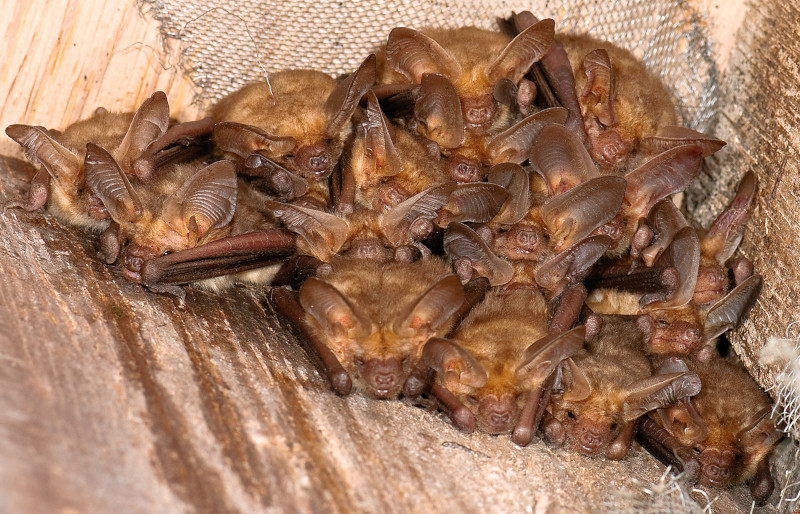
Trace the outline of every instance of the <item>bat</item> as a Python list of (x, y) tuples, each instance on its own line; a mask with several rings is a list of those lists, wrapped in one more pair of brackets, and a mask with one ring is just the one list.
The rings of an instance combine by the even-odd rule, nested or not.
[(143, 103), (135, 113), (112, 113), (103, 108), (97, 109), (93, 116), (70, 125), (63, 132), (49, 131), (41, 127), (17, 124), (6, 127), (6, 134), (22, 146), (27, 158), (38, 167), (26, 199), (11, 202), (5, 207), (20, 207), (30, 212), (47, 205), (47, 211), (66, 223), (94, 232), (101, 232), (109, 226), (109, 214), (104, 206), (86, 186), (84, 164), (86, 143), (98, 144), (108, 149), (126, 175), (135, 176), (134, 162), (142, 156), (150, 145), (164, 135), (169, 125), (169, 108), (166, 95), (159, 90)]
[(348, 394), (353, 390), (378, 399), (394, 398), (399, 395), (409, 375), (421, 356), (425, 342), (431, 337), (442, 336), (451, 329), (466, 298), (463, 287), (444, 261), (435, 256), (410, 263), (394, 261), (382, 262), (367, 259), (335, 258), (320, 276), (307, 279), (297, 295), (286, 289), (274, 289), (273, 296), (276, 306), (295, 326), (299, 327), (325, 364), (333, 389), (340, 394)]
[(649, 360), (642, 349), (644, 334), (634, 318), (590, 314), (585, 321), (588, 350), (573, 357), (564, 378), (564, 394), (554, 395), (541, 426), (545, 439), (554, 444), (566, 444), (575, 451), (590, 456), (603, 456), (612, 460), (620, 460), (626, 456), (635, 433), (637, 419), (648, 411), (671, 404), (695, 390), (698, 386), (696, 378), (684, 372), (654, 375)]
[(688, 402), (681, 402), (650, 413), (643, 423), (640, 438), (642, 445), (661, 460), (681, 470), (690, 469), (702, 485), (719, 488), (749, 481), (751, 494), (757, 505), (765, 504), (775, 487), (769, 469), (769, 456), (782, 436), (770, 418), (772, 401), (741, 367), (725, 359), (718, 358), (705, 362), (687, 360), (684, 364), (701, 378), (702, 390)]
[[(271, 260), (291, 254), (294, 250), (294, 235), (278, 228), (278, 223), (265, 206), (266, 197), (250, 188), (236, 177), (234, 164), (229, 161), (219, 161), (204, 167), (199, 161), (174, 165), (158, 173), (148, 182), (129, 180), (111, 154), (100, 146), (89, 143), (86, 152), (86, 184), (106, 207), (114, 223), (114, 247), (121, 250), (123, 274), (127, 279), (153, 287), (163, 284), (192, 282), (205, 279), (201, 285), (217, 291), (234, 282), (229, 274), (262, 267)], [(269, 282), (275, 269), (267, 268), (238, 276), (241, 280)]]
[(216, 143), (225, 153), (225, 157), (239, 163), (238, 172), (278, 181), (275, 187), (291, 197), (302, 196), (294, 187), (302, 189), (305, 182), (310, 189), (304, 198), (306, 202), (321, 207), (329, 207), (328, 178), (337, 166), (346, 141), (352, 133), (352, 118), (360, 100), (375, 81), (375, 56), (368, 56), (359, 68), (346, 79), (338, 81), (324, 73), (311, 70), (288, 70), (272, 74), (267, 82), (257, 82), (246, 86), (219, 101), (211, 110), (211, 118), (216, 122), (213, 130)]

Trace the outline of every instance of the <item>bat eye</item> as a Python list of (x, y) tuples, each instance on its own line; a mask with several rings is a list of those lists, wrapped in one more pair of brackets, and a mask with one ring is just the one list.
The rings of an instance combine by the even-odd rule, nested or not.
[(613, 431), (617, 429), (618, 427), (618, 422), (617, 424), (616, 422), (611, 424), (610, 429)]
[(566, 410), (568, 411), (566, 412), (568, 417), (569, 418), (573, 420), (577, 418), (576, 417), (574, 413), (570, 410)]
[(363, 366), (364, 362), (361, 358), (355, 357), (354, 357), (353, 361), (356, 366)]
[(467, 397), (468, 401), (472, 403), (479, 403), (479, 398), (475, 395), (470, 395), (468, 396)]
[(165, 250), (162, 254), (162, 256), (166, 256), (171, 254), (174, 252), (171, 250)]
[(694, 454), (698, 455), (702, 453), (702, 448), (698, 445), (696, 445), (692, 447), (692, 450)]
[(668, 323), (665, 319), (658, 319), (657, 322), (660, 328), (661, 327), (665, 327), (669, 324)]

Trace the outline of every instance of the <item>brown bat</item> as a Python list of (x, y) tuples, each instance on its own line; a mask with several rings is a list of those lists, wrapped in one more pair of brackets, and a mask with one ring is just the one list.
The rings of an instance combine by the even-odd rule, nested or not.
[(352, 133), (352, 117), (362, 97), (375, 81), (375, 56), (368, 56), (354, 73), (346, 79), (338, 81), (324, 73), (311, 70), (292, 70), (279, 72), (271, 75), (268, 82), (253, 83), (224, 98), (211, 109), (211, 116), (215, 122), (214, 135), (217, 145), (226, 152), (226, 156), (240, 163), (239, 172), (255, 176), (262, 176), (273, 182), (273, 188), (292, 198), (300, 196), (306, 180), (311, 189), (306, 200), (318, 206), (329, 206), (329, 199), (327, 179), (337, 166), (345, 142)]
[[(502, 291), (496, 289), (489, 292), (482, 303), (473, 308), (450, 338), (433, 338), (426, 344), (421, 365), (436, 371), (432, 392), (446, 407), (455, 426), (461, 430), (470, 431), (476, 426), (482, 431), (492, 434), (514, 433), (512, 438), (516, 444), (527, 445), (532, 439), (537, 427), (547, 400), (543, 400), (542, 385), (564, 359), (580, 350), (584, 342), (582, 326), (561, 334), (550, 335), (548, 329), (548, 306), (541, 294), (534, 289), (521, 289)], [(413, 384), (409, 379), (406, 390)]]
[(169, 124), (169, 107), (165, 93), (158, 91), (146, 100), (135, 113), (111, 113), (100, 107), (92, 117), (70, 125), (63, 132), (49, 131), (41, 127), (22, 125), (11, 125), (6, 128), (6, 134), (22, 146), (27, 158), (37, 165), (38, 170), (33, 179), (26, 199), (9, 203), (5, 207), (18, 207), (32, 211), (47, 205), (47, 210), (68, 224), (78, 226), (94, 232), (101, 232), (109, 226), (109, 214), (104, 206), (86, 185), (84, 167), (85, 150), (87, 143), (98, 144), (108, 149), (126, 175), (135, 175), (134, 163), (145, 151), (147, 147), (166, 132)]
[(442, 259), (431, 257), (409, 263), (343, 258), (333, 259), (321, 277), (307, 279), (297, 296), (287, 289), (275, 289), (272, 294), (277, 307), (296, 326), (300, 328), (324, 362), (334, 390), (341, 394), (348, 394), (352, 388), (373, 397), (384, 399), (398, 397), (407, 378), (421, 356), (425, 342), (431, 337), (444, 335), (452, 328), (457, 314), (465, 302), (464, 288)]
[(644, 335), (634, 319), (592, 314), (586, 318), (586, 337), (589, 344), (588, 351), (574, 357), (565, 379), (566, 389), (562, 395), (555, 395), (542, 427), (546, 440), (558, 444), (566, 441), (572, 449), (586, 455), (595, 456), (604, 455), (607, 459), (618, 460), (624, 458), (629, 450), (639, 417), (651, 410), (671, 404), (688, 394), (695, 394), (698, 385), (695, 377), (684, 373), (675, 373), (654, 376), (648, 358), (642, 350)]
[[(234, 165), (229, 161), (220, 161), (204, 167), (198, 162), (175, 165), (158, 173), (147, 183), (129, 180), (111, 155), (101, 147), (90, 143), (87, 147), (86, 164), (86, 183), (106, 207), (115, 224), (116, 248), (122, 248), (123, 275), (132, 281), (154, 287), (164, 283), (181, 283), (221, 276), (213, 280), (204, 280), (203, 287), (220, 289), (234, 282), (228, 274), (262, 267), (270, 261), (291, 254), (294, 249), (294, 235), (278, 228), (278, 223), (265, 206), (266, 198), (236, 178)], [(238, 275), (240, 280), (268, 282), (276, 270), (268, 268)]]
[(688, 402), (681, 402), (649, 414), (642, 425), (640, 442), (658, 458), (682, 470), (687, 468), (698, 472), (699, 482), (703, 485), (720, 488), (749, 481), (752, 496), (758, 506), (766, 503), (775, 486), (769, 470), (769, 456), (782, 436), (770, 418), (772, 401), (741, 367), (725, 359), (718, 358), (705, 362), (686, 360), (689, 369), (698, 375), (702, 383), (702, 390)]

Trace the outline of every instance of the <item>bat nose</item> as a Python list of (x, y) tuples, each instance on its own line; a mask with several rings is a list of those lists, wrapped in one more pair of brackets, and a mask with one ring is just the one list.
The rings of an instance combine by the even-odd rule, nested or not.
[(465, 157), (461, 155), (453, 155), (446, 164), (447, 172), (452, 178), (458, 182), (478, 182), (484, 179), (484, 175), (483, 166), (476, 160)]
[(402, 368), (402, 364), (400, 359), (396, 357), (384, 358), (386, 359), (376, 358), (367, 360), (364, 364), (364, 376), (378, 398), (388, 398), (393, 396), (398, 393), (401, 385)]
[(462, 110), (465, 123), (469, 128), (476, 129), (488, 129), (496, 112), (496, 108), (494, 100), (490, 95), (485, 95), (475, 98), (466, 98), (462, 99)]
[(499, 434), (511, 431), (513, 423), (513, 395), (505, 394), (499, 398), (495, 395), (490, 394), (483, 397), (480, 402), (478, 409), (479, 417), (481, 421), (481, 429), (486, 432), (492, 434)]
[(538, 232), (534, 230), (521, 230), (517, 233), (516, 240), (518, 245), (521, 249), (529, 252), (534, 250), (538, 247), (540, 239)]
[(579, 438), (582, 453), (590, 455), (595, 454), (602, 446), (604, 442), (604, 439), (601, 434), (594, 433), (590, 430), (583, 430)]

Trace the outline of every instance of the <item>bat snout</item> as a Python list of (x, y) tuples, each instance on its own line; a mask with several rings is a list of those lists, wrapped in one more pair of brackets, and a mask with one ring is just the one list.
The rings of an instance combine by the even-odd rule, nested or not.
[(137, 283), (142, 283), (142, 271), (145, 261), (157, 257), (156, 250), (131, 243), (126, 249), (123, 258), (123, 274), (127, 279)]
[(446, 173), (453, 179), (460, 183), (464, 183), (479, 182), (483, 180), (485, 174), (482, 164), (474, 159), (469, 158), (459, 154), (455, 154), (448, 159), (445, 164)]
[(378, 398), (382, 399), (394, 397), (398, 394), (403, 384), (403, 369), (401, 360), (395, 356), (383, 359), (377, 357), (364, 362), (364, 376), (368, 384)]
[(461, 100), (463, 116), (466, 127), (473, 130), (487, 130), (491, 125), (497, 111), (495, 102), (491, 95), (483, 95), (478, 97), (468, 97)]
[(618, 166), (625, 160), (632, 149), (631, 143), (624, 140), (616, 130), (609, 129), (602, 132), (593, 138), (591, 152), (593, 158), (600, 163), (607, 166), (612, 167)]
[(725, 487), (731, 482), (732, 476), (731, 472), (735, 458), (734, 453), (728, 450), (722, 451), (715, 448), (709, 448), (701, 453), (699, 458), (701, 466), (701, 482), (707, 485), (720, 488)]
[(501, 434), (511, 432), (514, 426), (516, 410), (514, 400), (514, 396), (510, 394), (504, 394), (499, 398), (495, 395), (488, 395), (481, 398), (478, 409), (478, 415), (480, 428), (485, 432), (492, 434)]
[(316, 179), (320, 179), (325, 177), (330, 173), (332, 160), (329, 149), (323, 142), (316, 142), (316, 143), (300, 146), (296, 151), (294, 159), (295, 164), (298, 168), (298, 173), (305, 178)]

